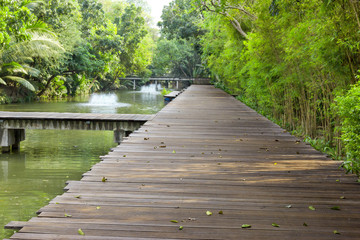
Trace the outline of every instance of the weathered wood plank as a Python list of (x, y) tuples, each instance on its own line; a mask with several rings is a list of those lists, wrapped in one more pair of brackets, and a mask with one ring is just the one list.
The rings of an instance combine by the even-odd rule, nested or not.
[[(169, 104), (108, 154), (78, 181), (70, 181), (65, 188), (66, 193), (53, 199), (50, 204), (40, 209), (38, 217), (32, 219), (17, 233), (10, 239), (76, 239), (129, 239), (240, 239), (299, 240), (358, 239), (360, 235), (360, 187), (354, 176), (346, 175), (338, 168), (340, 163), (331, 160), (230, 96), (210, 86), (192, 86)], [(241, 229), (242, 224), (251, 224), (251, 229)], [(80, 227), (86, 236), (80, 236), (77, 231)], [(271, 223), (278, 223), (280, 227), (273, 227)], [(340, 231), (341, 235), (333, 234), (334, 230)], [(207, 216), (206, 211), (212, 211), (212, 216)], [(341, 210), (331, 210), (336, 205)], [(135, 116), (136, 121), (144, 116)], [(183, 230), (179, 230), (180, 225), (184, 226)]]

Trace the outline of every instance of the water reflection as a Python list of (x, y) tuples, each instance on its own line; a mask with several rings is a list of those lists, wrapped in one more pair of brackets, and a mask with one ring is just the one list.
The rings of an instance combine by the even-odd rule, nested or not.
[(4, 181), (7, 182), (8, 180), (8, 162), (6, 161), (0, 161), (0, 181)]

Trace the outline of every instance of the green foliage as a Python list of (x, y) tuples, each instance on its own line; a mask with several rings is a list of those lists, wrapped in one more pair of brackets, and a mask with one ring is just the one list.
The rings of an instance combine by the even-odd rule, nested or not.
[(335, 108), (340, 117), (342, 124), (341, 130), (342, 132), (341, 140), (344, 142), (347, 155), (347, 159), (342, 165), (346, 171), (351, 173), (355, 173), (360, 176), (360, 119), (360, 84), (356, 83), (345, 95), (336, 97), (336, 103)]
[(350, 85), (355, 83), (360, 64), (360, 25), (359, 21), (360, 9), (360, 3), (355, 1), (347, 1), (343, 2), (335, 1), (309, 0), (293, 2), (286, 0), (235, 1), (231, 0), (217, 1), (206, 1), (192, 0), (194, 8), (203, 12), (203, 18), (199, 25), (206, 33), (201, 36), (202, 56), (202, 62), (207, 64), (218, 85), (229, 90), (232, 94), (236, 94), (242, 101), (291, 130), (295, 130), (311, 139), (318, 139), (315, 145), (319, 145), (322, 151), (338, 158), (344, 143), (346, 151), (352, 151), (349, 141), (339, 141), (340, 134), (339, 129), (341, 117), (331, 107), (338, 92), (348, 89)]
[(171, 90), (164, 88), (163, 88), (161, 92), (162, 95), (164, 96), (172, 92)]
[(164, 8), (161, 16), (162, 20), (159, 24), (161, 36), (158, 40), (154, 53), (152, 68), (154, 75), (159, 76), (193, 77), (200, 77), (207, 74), (201, 60), (201, 52), (200, 37), (203, 33), (203, 31), (197, 24), (201, 17), (201, 16), (199, 11), (192, 11), (191, 7), (190, 0), (174, 0), (169, 5)]
[[(142, 1), (134, 1), (138, 7), (130, 1), (115, 2), (103, 0), (106, 5), (105, 9), (99, 0), (46, 0), (38, 1), (26, 0), (0, 1), (0, 88), (4, 89), (7, 94), (20, 97), (54, 97), (81, 94), (94, 90), (119, 87), (118, 77), (133, 74), (141, 76), (147, 76), (151, 74), (147, 68), (151, 61), (152, 55), (153, 42), (146, 19), (146, 14), (140, 6), (147, 6)], [(18, 67), (10, 69), (6, 64), (11, 64)], [(30, 93), (28, 89), (36, 93)]]

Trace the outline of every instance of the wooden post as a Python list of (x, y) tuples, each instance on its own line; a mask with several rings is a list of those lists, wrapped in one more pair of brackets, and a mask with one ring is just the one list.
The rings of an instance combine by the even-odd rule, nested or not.
[(125, 131), (120, 129), (116, 129), (115, 131), (114, 129), (114, 142), (118, 143), (119, 144), (121, 143), (125, 135)]
[(25, 140), (25, 129), (0, 129), (0, 144), (2, 152), (9, 152), (12, 150), (19, 149), (21, 140), (22, 141)]

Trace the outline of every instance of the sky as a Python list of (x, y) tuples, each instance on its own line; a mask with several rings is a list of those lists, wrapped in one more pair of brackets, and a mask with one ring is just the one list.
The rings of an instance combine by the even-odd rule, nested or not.
[(156, 26), (159, 21), (160, 21), (160, 17), (162, 13), (162, 8), (163, 10), (164, 5), (168, 5), (172, 0), (146, 0), (151, 8), (151, 14), (153, 18), (154, 25)]

